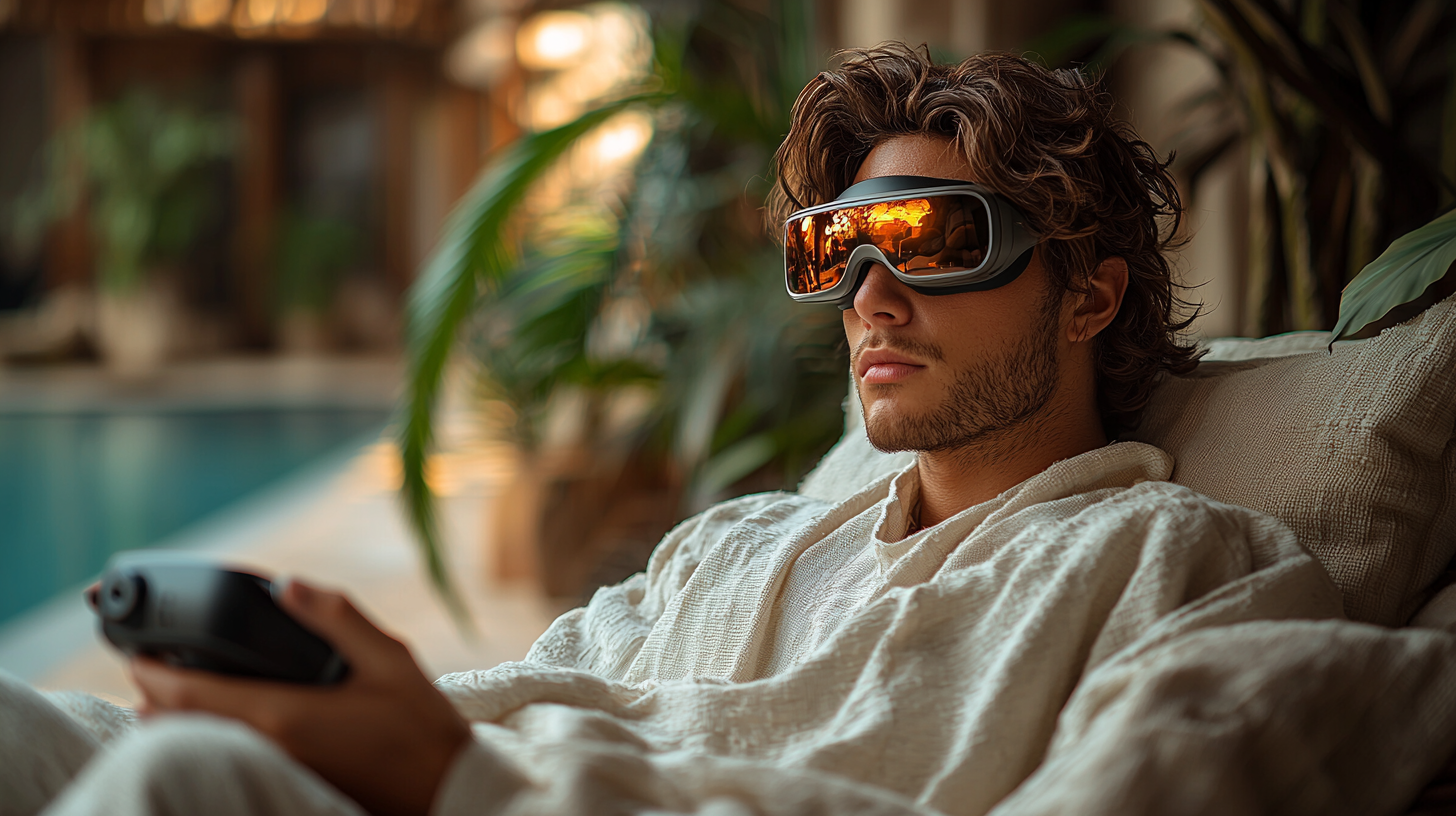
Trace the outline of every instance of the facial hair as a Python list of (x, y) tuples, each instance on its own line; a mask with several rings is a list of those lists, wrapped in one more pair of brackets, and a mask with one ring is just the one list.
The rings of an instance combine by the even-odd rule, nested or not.
[[(1044, 409), (1058, 388), (1060, 377), (1057, 330), (1059, 323), (1061, 298), (1051, 297), (1041, 310), (1036, 325), (1007, 352), (955, 371), (943, 401), (916, 414), (879, 412), (871, 418), (862, 382), (860, 396), (867, 434), (872, 446), (884, 452), (911, 451), (932, 452), (959, 450), (982, 446), (1031, 421)], [(898, 337), (869, 333), (862, 339), (851, 356), (852, 364), (866, 348), (881, 348), (898, 351), (926, 360), (943, 362), (945, 357), (941, 347)], [(893, 388), (897, 385), (875, 385), (871, 388)]]

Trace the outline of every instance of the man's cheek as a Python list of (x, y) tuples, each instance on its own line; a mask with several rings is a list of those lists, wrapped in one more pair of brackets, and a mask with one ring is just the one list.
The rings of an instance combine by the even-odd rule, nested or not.
[(842, 316), (847, 343), (851, 350), (856, 349), (862, 339), (864, 331), (862, 323), (857, 313), (851, 308), (842, 312)]

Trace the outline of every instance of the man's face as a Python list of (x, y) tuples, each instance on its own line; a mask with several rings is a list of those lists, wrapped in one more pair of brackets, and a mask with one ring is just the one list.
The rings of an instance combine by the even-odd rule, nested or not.
[[(898, 281), (886, 267), (876, 263), (868, 270), (851, 308), (842, 314), (870, 443), (882, 450), (943, 451), (975, 444), (1006, 434), (1044, 411), (1060, 385), (1062, 300), (1058, 291), (1048, 298), (1049, 281), (1037, 251), (1023, 274), (1010, 284), (987, 291), (934, 296), (919, 294)], [(967, 162), (949, 139), (918, 135), (896, 137), (875, 147), (867, 156), (854, 182), (885, 175), (913, 175), (973, 181)]]

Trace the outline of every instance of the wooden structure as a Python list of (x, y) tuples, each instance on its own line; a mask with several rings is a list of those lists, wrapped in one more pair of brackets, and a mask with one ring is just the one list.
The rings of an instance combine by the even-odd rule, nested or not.
[[(398, 303), (453, 201), (468, 187), (490, 149), (514, 136), (514, 130), (489, 93), (450, 82), (443, 69), (445, 51), (469, 24), (457, 16), (453, 0), (28, 0), (0, 9), (0, 51), (22, 43), (44, 55), (37, 69), (47, 89), (45, 111), (0, 111), (0, 117), (44, 115), (53, 131), (78, 120), (89, 107), (139, 85), (234, 112), (241, 134), (227, 187), (225, 224), (206, 240), (188, 298), (226, 317), (240, 346), (263, 349), (274, 343), (275, 233), (282, 212), (302, 200), (330, 197), (366, 238), (359, 267)], [(92, 259), (83, 212), (56, 227), (45, 251), (44, 288), (92, 281)]]

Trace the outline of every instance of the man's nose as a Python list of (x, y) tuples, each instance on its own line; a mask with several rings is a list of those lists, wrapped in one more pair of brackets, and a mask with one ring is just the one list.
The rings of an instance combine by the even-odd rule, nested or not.
[(871, 263), (865, 271), (863, 279), (853, 300), (853, 309), (867, 327), (903, 325), (911, 317), (912, 305), (910, 299), (911, 290), (896, 278), (889, 268), (880, 263)]

